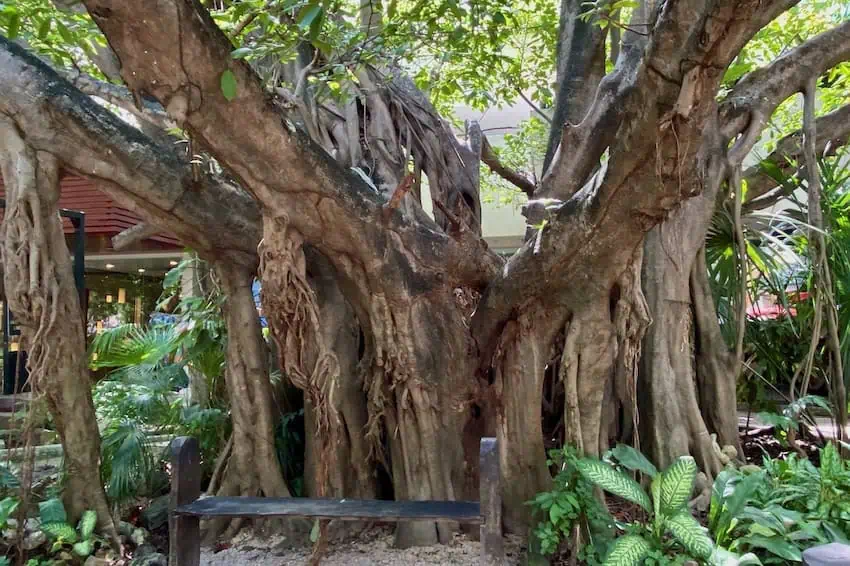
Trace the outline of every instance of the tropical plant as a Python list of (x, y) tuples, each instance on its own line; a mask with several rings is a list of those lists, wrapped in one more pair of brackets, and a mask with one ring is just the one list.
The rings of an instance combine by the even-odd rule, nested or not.
[(683, 456), (675, 461), (661, 474), (644, 458), (639, 462), (642, 472), (651, 479), (650, 493), (645, 492), (641, 485), (626, 473), (617, 469), (608, 463), (593, 459), (584, 458), (576, 461), (576, 467), (584, 478), (609, 493), (638, 505), (646, 512), (649, 519), (618, 526), (626, 533), (616, 539), (603, 563), (610, 566), (639, 565), (652, 554), (652, 561), (657, 562), (674, 557), (678, 560), (688, 558), (705, 561), (710, 559), (714, 551), (714, 544), (704, 529), (691, 514), (687, 504), (690, 499), (698, 469), (693, 457)]
[(563, 541), (573, 536), (574, 530), (580, 528), (587, 537), (582, 539), (587, 543), (579, 549), (580, 557), (587, 561), (603, 556), (613, 538), (613, 527), (614, 521), (604, 505), (594, 496), (592, 484), (580, 474), (576, 465), (579, 458), (578, 450), (571, 446), (549, 451), (548, 465), (558, 470), (551, 490), (537, 494), (533, 500), (528, 503), (534, 510), (536, 516), (540, 519), (533, 532), (542, 554), (550, 555), (556, 552)]
[(0, 501), (0, 530), (5, 529), (7, 525), (8, 520), (17, 509), (20, 503), (20, 499), (16, 497), (7, 497)]
[(812, 545), (847, 541), (850, 534), (850, 468), (840, 457), (836, 448), (830, 443), (820, 452), (821, 464), (820, 468), (794, 454), (785, 459), (764, 458), (764, 469), (752, 474), (746, 474), (733, 469), (727, 469), (718, 474), (714, 482), (708, 521), (709, 530), (719, 548), (734, 553), (746, 553), (740, 558), (752, 561), (755, 557), (763, 564), (783, 564), (802, 561), (802, 551)]
[(97, 539), (94, 532), (97, 521), (97, 514), (90, 509), (84, 512), (77, 525), (76, 529), (67, 522), (67, 516), (63, 503), (57, 498), (45, 500), (39, 504), (39, 510), (41, 522), (40, 528), (52, 542), (51, 552), (55, 553), (70, 545), (75, 554), (82, 558), (86, 558), (94, 552)]

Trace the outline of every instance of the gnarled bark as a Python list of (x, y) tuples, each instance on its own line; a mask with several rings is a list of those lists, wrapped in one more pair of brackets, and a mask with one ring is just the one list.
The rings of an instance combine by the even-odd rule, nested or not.
[[(252, 292), (254, 272), (228, 263), (214, 262), (213, 267), (226, 299), (223, 307), (228, 334), (225, 376), (230, 402), (233, 425), (233, 440), (232, 453), (218, 491), (219, 495), (290, 497), (290, 492), (284, 481), (275, 447), (275, 416), (272, 409), (272, 398), (267, 361), (268, 359)], [(214, 541), (228, 521), (214, 521), (208, 526), (206, 538)], [(285, 532), (291, 536), (298, 534), (293, 522)]]
[(25, 142), (13, 121), (0, 114), (0, 164), (6, 188), (6, 205), (2, 228), (2, 250), (6, 299), (22, 332), (23, 345), (28, 353), (29, 382), (35, 395), (45, 397), (62, 443), (67, 478), (64, 493), (65, 504), (72, 524), (88, 509), (94, 509), (98, 516), (98, 526), (114, 546), (118, 546), (117, 534), (101, 482), (95, 480), (100, 477), (100, 438), (93, 405), (87, 363), (83, 319), (61, 220), (58, 214), (59, 182), (58, 162), (54, 156), (34, 149)]

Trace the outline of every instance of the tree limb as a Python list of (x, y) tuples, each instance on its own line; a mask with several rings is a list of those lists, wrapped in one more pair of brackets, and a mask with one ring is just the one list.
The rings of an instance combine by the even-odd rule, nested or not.
[(850, 20), (810, 39), (801, 45), (787, 52), (766, 66), (750, 73), (739, 81), (721, 105), (719, 111), (722, 135), (728, 140), (747, 130), (755, 115), (770, 116), (781, 102), (803, 89), (807, 80), (811, 77), (816, 77), (837, 64), (850, 58)]
[(204, 177), (199, 186), (193, 182), (189, 165), (179, 159), (171, 147), (157, 144), (82, 93), (40, 60), (0, 36), (0, 82), (6, 86), (0, 95), (0, 113), (11, 116), (31, 146), (55, 155), (65, 166), (95, 181), (98, 187), (123, 206), (137, 213), (161, 231), (175, 234), (182, 242), (202, 254), (224, 256), (235, 263), (254, 267), (257, 263), (256, 246), (260, 240), (261, 222), (256, 204), (242, 191), (213, 177)]
[[(422, 213), (413, 221), (407, 214), (394, 214), (390, 231), (374, 222), (384, 200), (354, 172), (342, 166), (298, 129), (282, 107), (271, 104), (261, 82), (247, 63), (231, 59), (232, 45), (200, 3), (185, 0), (171, 0), (155, 4), (130, 4), (116, 0), (84, 0), (89, 12), (122, 62), (122, 78), (133, 92), (148, 92), (164, 106), (168, 114), (216, 157), (247, 191), (251, 192), (271, 216), (288, 216), (291, 226), (330, 258), (367, 264), (385, 257), (387, 248), (399, 249), (399, 257), (417, 264), (416, 272), (443, 285), (446, 272), (460, 281), (475, 286), (484, 284), (499, 269), (501, 261), (476, 234), (465, 232), (457, 241), (442, 232)], [(236, 82), (236, 97), (228, 101), (221, 92), (221, 75), (230, 70)]]
[[(747, 184), (747, 201), (744, 206), (746, 210), (757, 210), (771, 205), (789, 192), (781, 188), (782, 179), (802, 172), (803, 147), (802, 143), (803, 133), (801, 129), (784, 137), (778, 142), (774, 151), (759, 163), (748, 168), (743, 172), (743, 177)], [(828, 114), (817, 118), (815, 128), (817, 137), (815, 147), (815, 153), (822, 156), (827, 149), (833, 152), (847, 143), (850, 138), (850, 103)], [(778, 199), (774, 196), (764, 200), (758, 200), (776, 187), (780, 187)], [(779, 180), (771, 175), (774, 171), (782, 176)], [(789, 186), (790, 190), (796, 189), (796, 184)]]
[(120, 251), (127, 248), (135, 243), (160, 233), (160, 231), (157, 227), (144, 222), (142, 222), (124, 230), (111, 239), (114, 250)]
[(487, 165), (492, 171), (517, 187), (530, 197), (533, 193), (535, 188), (535, 184), (520, 173), (502, 164), (489, 142), (486, 136), (483, 137), (481, 156), (481, 161)]

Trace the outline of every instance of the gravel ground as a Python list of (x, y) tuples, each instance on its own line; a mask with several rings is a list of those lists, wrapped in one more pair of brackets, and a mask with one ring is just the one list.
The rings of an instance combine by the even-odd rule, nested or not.
[[(412, 566), (448, 565), (465, 565), (480, 564), (480, 544), (463, 536), (457, 536), (451, 544), (431, 547), (418, 547), (401, 550), (393, 548), (392, 532), (388, 529), (377, 529), (366, 533), (353, 540), (330, 545), (321, 563), (326, 566), (356, 566), (389, 565)], [(246, 535), (234, 540), (232, 547), (216, 552), (206, 549), (202, 552), (201, 566), (286, 565), (306, 564), (310, 553), (310, 548), (293, 549), (280, 539), (257, 539)], [(521, 549), (518, 540), (506, 540), (507, 564), (519, 564)]]

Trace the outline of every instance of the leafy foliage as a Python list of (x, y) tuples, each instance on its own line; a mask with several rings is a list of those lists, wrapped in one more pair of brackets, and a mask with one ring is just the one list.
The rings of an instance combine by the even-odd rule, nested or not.
[[(179, 289), (181, 279), (187, 267), (198, 267), (196, 259), (183, 261), (165, 276), (162, 304), (176, 304), (173, 319), (166, 323), (155, 323), (146, 327), (124, 325), (97, 335), (91, 347), (91, 366), (111, 370), (107, 378), (96, 385), (93, 396), (99, 421), (102, 425), (102, 475), (109, 497), (116, 501), (123, 501), (137, 493), (153, 493), (159, 485), (159, 472), (163, 454), (154, 450), (147, 439), (150, 434), (188, 434), (199, 440), (204, 462), (211, 463), (229, 433), (229, 421), (226, 403), (216, 393), (223, 374), (225, 327), (220, 308), (221, 297), (214, 286), (202, 297), (180, 297)], [(187, 369), (201, 373), (211, 393), (207, 407), (186, 404), (177, 390), (187, 385)]]
[(51, 551), (55, 553), (70, 545), (75, 554), (84, 559), (94, 552), (97, 540), (94, 531), (97, 521), (97, 513), (92, 510), (86, 510), (80, 519), (76, 529), (71, 525), (67, 523), (67, 515), (61, 500), (54, 498), (40, 503), (39, 507), (41, 523), (40, 528), (52, 543)]
[[(698, 470), (695, 461), (688, 455), (679, 458), (666, 470), (652, 479), (651, 497), (631, 477), (607, 464), (596, 460), (584, 459), (578, 462), (578, 468), (587, 479), (604, 490), (640, 505), (649, 513), (649, 519), (646, 523), (636, 522), (626, 526), (628, 535), (619, 539), (606, 557), (605, 564), (611, 566), (640, 563), (644, 557), (654, 554), (653, 562), (665, 562), (668, 555), (689, 556), (694, 559), (707, 560), (713, 554), (714, 545), (702, 526), (691, 516), (687, 506)], [(625, 456), (627, 451), (620, 449), (620, 453), (627, 461), (633, 460), (645, 468), (646, 464), (632, 454)], [(667, 532), (674, 538), (672, 544), (664, 537)]]
[(715, 478), (709, 514), (709, 529), (719, 546), (736, 553), (746, 553), (757, 557), (764, 564), (783, 564), (801, 561), (801, 552), (810, 546), (832, 542), (846, 542), (850, 533), (850, 466), (842, 460), (834, 445), (829, 444), (821, 450), (821, 467), (816, 467), (809, 461), (793, 455), (784, 460), (765, 458), (763, 471), (752, 474), (743, 474), (733, 469), (724, 470)]
[(590, 543), (580, 551), (588, 561), (604, 555), (613, 539), (613, 519), (603, 504), (593, 495), (593, 485), (583, 477), (576, 466), (578, 459), (578, 453), (574, 448), (567, 446), (560, 450), (551, 450), (549, 456), (549, 464), (556, 467), (558, 471), (551, 491), (539, 493), (530, 503), (540, 520), (533, 532), (544, 556), (555, 553), (562, 541), (572, 536), (574, 528), (581, 527), (589, 534)]
[[(661, 474), (645, 456), (632, 448), (621, 445), (608, 452), (604, 461), (588, 458), (579, 458), (575, 450), (568, 447), (561, 451), (553, 451), (551, 463), (558, 463), (560, 471), (553, 491), (538, 494), (532, 503), (538, 511), (545, 513), (535, 532), (544, 553), (551, 554), (564, 537), (571, 536), (576, 528), (583, 528), (592, 543), (580, 553), (592, 563), (597, 556), (605, 556), (603, 564), (611, 566), (638, 564), (682, 564), (688, 560), (708, 561), (714, 555), (715, 545), (705, 530), (691, 514), (687, 506), (698, 470), (693, 458), (682, 456)], [(616, 523), (593, 495), (593, 485), (643, 508), (647, 518), (627, 524)], [(651, 479), (651, 496), (625, 470), (640, 471)], [(624, 534), (613, 540), (611, 528), (615, 524)]]

